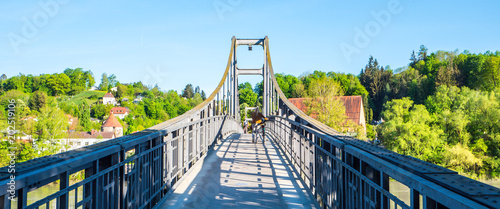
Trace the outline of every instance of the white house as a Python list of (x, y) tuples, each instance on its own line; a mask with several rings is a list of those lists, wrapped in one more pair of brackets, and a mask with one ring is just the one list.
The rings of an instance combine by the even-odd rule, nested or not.
[(97, 143), (103, 141), (115, 138), (115, 136), (114, 132), (101, 132), (99, 131), (93, 130), (90, 132), (71, 132), (68, 134), (68, 138), (64, 139), (61, 140), (62, 143), (69, 146), (67, 150), (71, 150), (76, 149)]
[(129, 109), (125, 107), (114, 107), (109, 111), (117, 117), (121, 119), (124, 119), (129, 113)]
[(103, 98), (103, 104), (106, 105), (108, 104), (117, 105), (117, 103), (116, 98), (112, 95), (114, 94), (112, 94), (108, 92), (108, 93), (105, 94)]

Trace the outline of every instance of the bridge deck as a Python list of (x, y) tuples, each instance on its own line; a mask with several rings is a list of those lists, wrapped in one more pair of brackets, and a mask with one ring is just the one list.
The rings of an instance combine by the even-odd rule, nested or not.
[(229, 137), (211, 151), (204, 160), (194, 167), (192, 172), (179, 185), (173, 193), (163, 203), (161, 208), (256, 208), (315, 208), (316, 206), (312, 198), (296, 175), (290, 168), (287, 160), (283, 158), (278, 147), (272, 141), (268, 141), (263, 145), (261, 141), (256, 144), (251, 143), (251, 134), (237, 134)]

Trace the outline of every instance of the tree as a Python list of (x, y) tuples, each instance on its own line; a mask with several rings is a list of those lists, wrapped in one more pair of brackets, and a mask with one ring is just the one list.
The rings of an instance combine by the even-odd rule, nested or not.
[(102, 76), (101, 80), (101, 84), (99, 85), (99, 89), (102, 91), (108, 91), (109, 85), (110, 83), (108, 77), (106, 73), (103, 73)]
[(81, 128), (82, 131), (91, 131), (92, 129), (92, 125), (90, 119), (90, 106), (84, 101), (79, 107), (79, 124)]
[(45, 106), (47, 101), (46, 101), (48, 96), (47, 95), (45, 92), (37, 91), (33, 93), (33, 94), (29, 101), (28, 105), (31, 110), (35, 110), (38, 111)]
[(40, 157), (57, 153), (62, 148), (58, 140), (67, 136), (68, 119), (60, 109), (53, 107), (46, 106), (41, 109), (36, 126), (38, 133), (38, 139), (36, 143), (39, 148), (40, 154), (36, 157)]
[(201, 94), (200, 89), (200, 88), (201, 87), (197, 86), (196, 85), (194, 93), (196, 94), (197, 93)]
[(108, 90), (112, 88), (117, 86), (119, 83), (114, 74), (111, 74), (108, 78)]
[(476, 172), (479, 168), (483, 166), (483, 161), (475, 156), (468, 148), (459, 143), (453, 146), (446, 148), (446, 152), (443, 153), (443, 165), (448, 168), (452, 169), (461, 173), (465, 173)]
[(86, 90), (94, 86), (95, 82), (95, 79), (92, 72), (89, 70), (84, 72), (84, 76), (86, 81), (86, 88), (85, 88)]
[(84, 72), (82, 68), (70, 69), (72, 68), (68, 68), (64, 70), (64, 74), (65, 74), (70, 78), (71, 82), (71, 90), (68, 92), (72, 95), (76, 95), (82, 91), (86, 90), (90, 87), (94, 85), (95, 81), (93, 75), (91, 71), (85, 71)]
[(121, 84), (117, 86), (117, 90), (116, 93), (118, 98), (123, 98), (127, 92), (127, 86)]
[(441, 152), (443, 146), (442, 131), (439, 127), (433, 127), (431, 126), (433, 122), (432, 117), (423, 105), (413, 105), (413, 101), (406, 97), (402, 99), (397, 99), (390, 101), (385, 104), (385, 111), (383, 112), (383, 116), (386, 122), (381, 125), (380, 136), (382, 143), (389, 149), (398, 153), (408, 155), (427, 161), (434, 163), (439, 163)]
[(327, 77), (320, 77), (322, 78), (315, 79), (311, 82), (308, 94), (313, 98), (310, 100), (306, 100), (305, 104), (307, 107), (307, 114), (309, 115), (316, 116), (317, 120), (333, 128), (338, 131), (343, 131), (344, 125), (346, 118), (345, 111), (345, 107), (342, 101), (339, 97), (343, 95), (343, 91), (338, 83), (331, 78)]
[(207, 98), (205, 93), (202, 89), (201, 94), (201, 96), (203, 100), (206, 100)]
[(414, 50), (413, 49), (410, 59), (411, 63), (410, 64), (410, 66), (414, 67), (412, 66), (415, 65), (418, 61), (418, 59), (416, 55)]
[(428, 49), (423, 45), (420, 46), (419, 55), (419, 60), (425, 60), (427, 57), (427, 53)]
[(105, 116), (110, 113), (110, 109), (111, 110), (113, 106), (111, 105), (96, 104), (96, 105), (91, 106), (91, 116), (95, 118), (101, 119), (101, 121), (104, 117)]
[(484, 70), (483, 71), (483, 76), (482, 76), (486, 82), (483, 83), (483, 89), (487, 90), (488, 91), (494, 90), (500, 86), (500, 57), (496, 56), (489, 56), (488, 59), (487, 57), (483, 66)]
[(48, 87), (52, 93), (53, 96), (64, 95), (70, 90), (71, 81), (69, 77), (65, 74), (64, 73), (58, 74), (56, 73), (49, 76), (46, 82)]
[(342, 88), (345, 93), (345, 95), (352, 96), (359, 95), (368, 94), (368, 91), (366, 89), (361, 83), (357, 77), (351, 74), (338, 73), (332, 72), (330, 72), (326, 74), (332, 78), (341, 85)]
[(252, 107), (253, 107), (256, 105), (258, 96), (251, 88), (244, 88), (239, 91), (239, 101), (240, 105), (242, 104), (246, 104)]
[(193, 98), (194, 94), (194, 92), (192, 84), (187, 84), (183, 91), (182, 96), (186, 98)]
[(24, 91), (24, 84), (20, 78), (19, 76), (14, 76), (6, 80), (5, 86), (5, 90), (7, 91), (12, 90), (17, 90), (25, 92)]
[[(380, 114), (383, 108), (384, 100), (387, 95), (387, 85), (390, 81), (392, 76), (392, 71), (388, 70), (386, 71), (383, 67), (379, 66), (378, 61), (371, 56), (370, 56), (369, 60), (367, 65), (366, 65), (364, 71), (363, 68), (359, 77), (360, 83), (368, 90), (371, 101), (373, 101), (373, 107), (370, 109), (373, 109), (373, 118), (377, 120), (380, 118)], [(388, 99), (385, 100), (386, 102)]]

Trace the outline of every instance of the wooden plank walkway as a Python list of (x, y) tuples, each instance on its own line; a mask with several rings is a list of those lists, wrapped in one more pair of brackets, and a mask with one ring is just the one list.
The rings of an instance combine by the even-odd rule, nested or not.
[(294, 172), (290, 168), (286, 159), (281, 154), (275, 143), (269, 140), (264, 145), (260, 139), (258, 144), (251, 143), (251, 134), (235, 134), (224, 140), (220, 145), (216, 145), (208, 154), (204, 161), (197, 164), (192, 171), (179, 185), (176, 189), (162, 204), (162, 208), (316, 208), (314, 201)]

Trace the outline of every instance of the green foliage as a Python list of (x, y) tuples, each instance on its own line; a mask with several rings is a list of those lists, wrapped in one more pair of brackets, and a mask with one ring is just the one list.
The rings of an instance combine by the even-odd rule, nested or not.
[(434, 163), (439, 163), (440, 155), (435, 151), (441, 149), (444, 141), (442, 135), (442, 131), (432, 126), (434, 120), (423, 105), (413, 105), (413, 101), (406, 97), (402, 99), (397, 99), (390, 101), (385, 104), (385, 110), (383, 113), (383, 117), (387, 120), (381, 127), (380, 134), (380, 138), (383, 144), (389, 149), (402, 154), (414, 156), (414, 157)]
[(338, 73), (332, 72), (328, 72), (327, 75), (332, 78), (341, 85), (342, 88), (345, 93), (345, 95), (361, 95), (368, 94), (368, 92), (357, 77), (351, 74)]
[(38, 111), (46, 105), (47, 95), (45, 92), (37, 91), (33, 93), (33, 94), (29, 100), (28, 106), (29, 106), (31, 110), (35, 110)]
[(101, 82), (99, 86), (99, 90), (107, 92), (109, 90), (109, 86), (110, 82), (106, 73), (103, 73), (101, 78)]
[(92, 130), (92, 125), (90, 119), (90, 106), (85, 103), (87, 102), (85, 102), (79, 106), (79, 117), (78, 115), (79, 121), (79, 126), (80, 126), (82, 131), (87, 131), (87, 132)]
[(308, 108), (307, 114), (315, 116), (317, 120), (339, 131), (343, 131), (344, 122), (346, 119), (345, 111), (345, 107), (342, 101), (337, 97), (343, 95), (343, 91), (339, 84), (331, 78), (327, 77), (321, 77), (314, 80), (309, 86), (308, 93), (313, 98), (310, 100), (306, 100), (304, 103)]
[(47, 84), (46, 84), (49, 89), (52, 93), (53, 96), (64, 95), (69, 92), (71, 91), (70, 88), (71, 80), (67, 75), (63, 73), (59, 74), (55, 73), (57, 74), (53, 74), (46, 80)]
[(495, 53), (487, 52), (483, 54), (472, 54), (466, 51), (460, 54), (456, 51), (439, 51), (429, 54), (427, 48), (422, 45), (418, 54), (418, 59), (415, 53), (412, 53), (408, 67), (401, 68), (396, 70), (396, 74), (389, 70), (384, 71), (382, 67), (378, 66), (377, 60), (370, 57), (367, 65), (360, 75), (360, 80), (363, 85), (369, 92), (370, 100), (374, 113), (374, 118), (378, 120), (384, 103), (393, 99), (400, 99), (404, 97), (409, 97), (417, 104), (422, 104), (426, 101), (427, 97), (434, 94), (434, 93), (440, 85), (463, 87), (464, 86), (474, 90), (488, 91), (492, 91), (500, 89), (500, 53)]
[[(444, 166), (475, 178), (498, 177), (500, 173), (499, 167), (500, 143), (500, 94), (493, 92), (488, 92), (473, 90), (466, 87), (459, 88), (454, 86), (441, 85), (437, 88), (436, 92), (425, 100), (425, 106), (415, 104), (408, 98), (398, 99), (387, 102), (383, 115), (386, 122), (381, 125), (379, 134), (386, 147), (399, 153), (406, 154)], [(434, 151), (428, 156), (413, 152), (414, 147), (408, 150), (408, 142), (415, 142), (415, 135), (420, 140), (430, 140), (416, 147), (433, 147)], [(421, 133), (411, 132), (413, 130), (421, 130)], [(418, 113), (410, 114), (420, 108)], [(424, 136), (431, 134), (436, 135), (431, 137)], [(417, 125), (412, 121), (418, 121)]]
[(275, 73), (275, 77), (278, 84), (284, 95), (288, 98), (293, 98), (293, 96), (295, 96), (299, 94), (301, 94), (301, 92), (296, 92), (300, 90), (300, 86), (299, 86), (301, 82), (298, 78), (292, 75), (276, 74)]
[(110, 110), (112, 109), (113, 105), (107, 104), (109, 105), (100, 104), (96, 104), (91, 107), (91, 117), (100, 119), (101, 121), (104, 117), (105, 116), (110, 114)]
[(59, 144), (59, 139), (66, 137), (68, 128), (67, 118), (64, 114), (62, 110), (53, 107), (45, 106), (41, 110), (38, 116), (38, 121), (36, 125), (36, 128), (38, 131), (36, 135), (37, 139), (36, 142), (38, 149), (39, 153), (38, 157), (54, 154), (58, 152), (62, 148), (60, 142)]
[[(10, 145), (0, 141), (0, 154), (9, 152), (8, 147), (17, 146), (16, 157), (18, 162), (57, 153), (64, 147), (59, 143), (62, 138), (66, 137), (69, 129), (67, 114), (78, 118), (79, 123), (75, 131), (88, 131), (101, 129), (102, 122), (92, 122), (90, 117), (102, 120), (108, 117), (113, 106), (109, 105), (97, 104), (98, 99), (103, 97), (106, 91), (85, 91), (96, 83), (90, 71), (84, 71), (80, 68), (74, 69), (67, 68), (63, 73), (48, 75), (33, 76), (20, 74), (10, 78), (4, 76), (0, 77), (0, 130), (4, 130), (8, 126), (7, 119), (7, 106), (12, 99), (16, 101), (16, 127), (20, 132), (16, 134), (16, 137), (28, 135), (32, 135), (33, 143), (29, 142), (16, 141), (15, 145)], [(161, 92), (158, 86), (151, 88), (146, 87), (140, 82), (127, 85), (120, 84), (114, 75), (109, 76), (104, 75), (101, 84), (102, 90), (117, 86), (116, 97), (127, 98), (132, 101), (139, 93), (145, 97), (142, 102), (136, 104), (131, 101), (122, 101), (122, 106), (129, 108), (130, 114), (123, 120), (117, 119), (124, 128), (124, 133), (129, 134), (155, 125), (184, 113), (202, 102), (206, 97), (205, 92), (198, 87), (195, 94), (190, 98), (186, 99), (181, 97), (175, 91)], [(9, 159), (0, 156), (0, 166), (6, 165)]]
[(91, 71), (84, 71), (80, 68), (73, 69), (68, 68), (63, 72), (70, 78), (71, 82), (71, 89), (68, 93), (71, 95), (75, 95), (90, 88), (91, 87), (95, 84), (95, 80)]
[(371, 109), (373, 109), (373, 118), (378, 120), (384, 104), (388, 99), (388, 94), (390, 91), (390, 87), (389, 82), (393, 74), (391, 70), (386, 70), (378, 64), (378, 61), (371, 56), (370, 57), (368, 63), (365, 67), (361, 72), (359, 76), (360, 83), (365, 87), (369, 94), (368, 94), (372, 103)]
[(248, 82), (241, 84), (238, 86), (239, 92), (239, 105), (246, 104), (250, 107), (255, 107), (257, 104), (257, 100), (258, 96), (257, 93), (254, 92), (250, 83)]
[(184, 90), (183, 91), (182, 96), (186, 98), (192, 98), (194, 96), (194, 92), (192, 84), (187, 84)]

